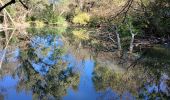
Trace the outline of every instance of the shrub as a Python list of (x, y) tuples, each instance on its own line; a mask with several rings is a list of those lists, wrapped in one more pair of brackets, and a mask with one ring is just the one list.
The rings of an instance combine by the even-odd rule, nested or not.
[(35, 25), (37, 28), (41, 28), (45, 26), (44, 22), (42, 21), (35, 20), (37, 21), (35, 21)]
[(57, 23), (57, 25), (67, 27), (68, 25), (68, 23), (67, 23), (65, 18), (61, 16), (58, 16), (57, 19), (56, 25)]
[(73, 19), (73, 23), (77, 24), (86, 25), (90, 20), (90, 15), (87, 13), (80, 13), (76, 15)]

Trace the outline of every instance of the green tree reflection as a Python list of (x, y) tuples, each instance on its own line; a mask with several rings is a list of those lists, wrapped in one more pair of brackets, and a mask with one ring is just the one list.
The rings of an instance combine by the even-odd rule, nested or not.
[[(96, 66), (93, 75), (93, 80), (95, 87), (97, 91), (103, 91), (107, 89), (108, 88), (110, 88), (117, 92), (120, 96), (124, 93), (123, 92), (129, 91), (131, 93), (136, 97), (139, 99), (165, 99), (169, 98), (170, 93), (169, 95), (170, 80), (169, 75), (170, 77), (170, 54), (169, 49), (164, 48), (160, 47), (152, 47), (154, 48), (145, 49), (146, 53), (142, 57), (142, 59), (141, 59), (136, 62), (135, 61), (135, 66), (130, 67), (127, 71), (126, 69), (125, 72), (120, 72), (112, 70), (110, 67), (104, 66), (100, 66), (100, 64), (96, 64)], [(127, 65), (129, 64), (125, 64), (123, 65)], [(124, 63), (129, 63), (127, 62), (126, 62)]]
[[(50, 99), (61, 99), (62, 96), (66, 95), (67, 91), (68, 88), (72, 88), (76, 90), (79, 82), (79, 74), (72, 70), (75, 68), (71, 68), (67, 67), (68, 63), (62, 58), (62, 55), (65, 53), (63, 49), (65, 48), (61, 47), (58, 47), (60, 48), (50, 45), (56, 43), (54, 42), (55, 40), (56, 39), (52, 39), (53, 41), (50, 40), (50, 42), (53, 42), (55, 43), (51, 43), (48, 43), (50, 46), (39, 45), (44, 48), (40, 50), (39, 53), (42, 54), (43, 58), (48, 58), (48, 61), (55, 62), (50, 64), (46, 64), (46, 66), (49, 66), (49, 70), (45, 74), (41, 74), (41, 71), (36, 71), (32, 63), (33, 62), (35, 62), (37, 64), (45, 64), (46, 62), (35, 52), (38, 47), (33, 47), (30, 45), (28, 49), (29, 50), (22, 51), (21, 54), (20, 60), (21, 64), (22, 65), (18, 68), (17, 73), (20, 79), (18, 86), (18, 91), (22, 91), (24, 89), (28, 91), (30, 91), (31, 90), (33, 94), (33, 99), (37, 100), (38, 99), (45, 100)], [(53, 49), (51, 51), (51, 48), (55, 48)], [(49, 56), (48, 54), (53, 54)]]

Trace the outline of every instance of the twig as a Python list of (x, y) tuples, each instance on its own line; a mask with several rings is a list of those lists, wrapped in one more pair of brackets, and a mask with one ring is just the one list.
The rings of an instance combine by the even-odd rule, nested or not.
[(121, 10), (115, 15), (111, 17), (111, 19), (115, 18), (122, 14), (124, 14), (125, 15), (122, 22), (124, 22), (126, 18), (128, 12), (133, 3), (134, 0), (128, 0), (127, 2)]
[(128, 6), (127, 5), (127, 9), (124, 13), (124, 15), (125, 15), (123, 20), (122, 23), (124, 22), (127, 16), (127, 14), (131, 6), (132, 6), (133, 0), (131, 0)]
[(28, 7), (20, 0), (19, 1), (23, 6), (24, 8), (28, 10)]
[(11, 1), (7, 3), (1, 7), (0, 8), (0, 12), (5, 8), (10, 5), (16, 3), (16, 1), (15, 0), (11, 0)]

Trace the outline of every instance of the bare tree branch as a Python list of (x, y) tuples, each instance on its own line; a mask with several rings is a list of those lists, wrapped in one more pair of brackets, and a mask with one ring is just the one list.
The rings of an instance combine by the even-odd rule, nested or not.
[(23, 6), (26, 10), (27, 9), (29, 8), (20, 0), (19, 1)]
[(130, 0), (129, 5), (128, 4), (127, 8), (124, 13), (124, 18), (122, 22), (124, 22), (127, 16), (129, 10), (132, 5), (134, 0)]
[(122, 14), (124, 14), (124, 18), (123, 21), (124, 23), (126, 16), (127, 18), (127, 14), (132, 5), (134, 0), (128, 0), (121, 10), (115, 15), (110, 17), (112, 18), (111, 19), (115, 18)]
[[(1, 7), (0, 8), (0, 12), (5, 8), (8, 6), (16, 3), (16, 0), (11, 0), (11, 1), (7, 3)], [(19, 1), (25, 9), (29, 9), (28, 8), (23, 2), (24, 1), (19, 0)]]
[(0, 12), (5, 8), (8, 6), (13, 4), (17, 2), (15, 0), (11, 0), (11, 1), (7, 3), (1, 7), (0, 8)]

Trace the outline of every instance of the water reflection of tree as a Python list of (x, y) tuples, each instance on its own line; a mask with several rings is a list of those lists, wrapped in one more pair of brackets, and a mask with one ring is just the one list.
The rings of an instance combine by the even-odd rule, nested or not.
[[(25, 49), (23, 48), (27, 46), (25, 45), (29, 42), (26, 40), (26, 36), (23, 35), (25, 34), (21, 35), (18, 33), (21, 31), (15, 30), (6, 30), (0, 33), (0, 55), (1, 53), (0, 61), (1, 59), (0, 63), (1, 62), (0, 66), (2, 65), (3, 68), (6, 69), (10, 68), (14, 70), (15, 70), (15, 69), (18, 65), (19, 61), (18, 63), (17, 61), (19, 54), (19, 50), (21, 49)], [(21, 38), (25, 40), (25, 41), (20, 40)], [(4, 69), (3, 72), (4, 73), (6, 73)], [(10, 71), (8, 72), (12, 72), (14, 71)]]
[(111, 69), (105, 66), (104, 67), (102, 66), (96, 66), (96, 67), (93, 74), (93, 81), (95, 85), (95, 87), (97, 91), (106, 90), (108, 88), (114, 89), (112, 90), (116, 92), (121, 96), (124, 92), (128, 92), (127, 91), (135, 95), (137, 95), (137, 89), (139, 84), (139, 80), (132, 79), (134, 78), (133, 72), (130, 72), (125, 75), (125, 73), (123, 72), (118, 72), (114, 71)]
[(0, 96), (0, 100), (4, 100), (4, 97), (1, 93)]
[(89, 32), (85, 29), (77, 29), (71, 30), (73, 29), (68, 29), (69, 32), (65, 34), (64, 35), (67, 40), (65, 41), (67, 41), (71, 44), (75, 46), (75, 48), (81, 48), (81, 46), (83, 46), (88, 43), (86, 42), (90, 39), (89, 35)]
[[(19, 78), (20, 76), (20, 81), (18, 85), (18, 90), (22, 90), (24, 89), (28, 90), (32, 90), (34, 99), (59, 99), (66, 94), (68, 88), (71, 87), (74, 89), (76, 89), (79, 82), (79, 75), (74, 72), (72, 68), (68, 68), (67, 66), (67, 62), (64, 62), (61, 56), (64, 53), (62, 49), (63, 49), (62, 47), (58, 48), (55, 48), (55, 49), (49, 59), (49, 60), (54, 61), (54, 60), (57, 61), (53, 64), (47, 66), (51, 66), (50, 67), (47, 73), (42, 75), (39, 71), (35, 71), (35, 70), (31, 62), (34, 61), (37, 63), (44, 63), (40, 57), (35, 53), (36, 48), (30, 46), (29, 49), (21, 52), (21, 58), (20, 56), (21, 65), (18, 69), (17, 71)], [(38, 52), (42, 53), (40, 52), (44, 50), (46, 51), (46, 53), (44, 54), (48, 54), (49, 51), (48, 48), (52, 48), (51, 46), (49, 47), (44, 46), (42, 47), (45, 48)], [(55, 41), (55, 38), (53, 41), (49, 41), (51, 42)], [(44, 58), (44, 56), (46, 57), (47, 55), (43, 55)], [(49, 44), (54, 44), (52, 43), (51, 43)]]
[(51, 69), (49, 71), (47, 75), (46, 76), (42, 76), (33, 69), (31, 65), (28, 61), (23, 61), (23, 67), (22, 65), (20, 69), (19, 67), (18, 74), (20, 78), (20, 81), (18, 85), (18, 90), (24, 90), (22, 89), (31, 90), (33, 91), (33, 98), (36, 99), (49, 99), (53, 98), (59, 99), (66, 94), (68, 88), (71, 87), (75, 90), (79, 82), (79, 75), (74, 73), (71, 68), (62, 67), (65, 65), (61, 62), (56, 65)]
[[(90, 48), (87, 46), (89, 42), (90, 37), (89, 34), (90, 34), (87, 30), (83, 29), (79, 29), (79, 30), (77, 29), (71, 30), (71, 33), (70, 33), (63, 34), (63, 37), (65, 48), (69, 48), (69, 52), (75, 56), (78, 61), (79, 59), (79, 61), (83, 59), (89, 58), (91, 55), (89, 51), (90, 51)], [(68, 31), (70, 32), (70, 30)]]
[[(98, 63), (94, 71), (93, 80), (97, 91), (105, 90), (109, 87), (113, 89), (115, 91), (119, 93), (119, 95), (123, 94), (123, 92), (128, 91), (138, 98), (138, 97), (142, 99), (143, 98), (155, 99), (158, 98), (163, 99), (167, 99), (169, 95), (167, 95), (164, 91), (162, 91), (160, 86), (162, 83), (162, 81), (166, 81), (165, 82), (164, 86), (167, 84), (168, 87), (166, 87), (167, 91), (169, 91), (169, 80), (165, 79), (163, 80), (161, 76), (165, 75), (169, 76), (170, 69), (170, 56), (169, 49), (161, 48), (153, 48), (146, 50), (145, 56), (144, 54), (142, 57), (143, 58), (136, 62), (134, 67), (131, 66), (127, 71), (123, 72), (117, 72), (105, 66), (100, 66)], [(149, 87), (153, 87), (154, 85), (156, 86), (155, 89), (159, 88), (158, 89), (158, 91), (149, 92), (148, 89)], [(129, 64), (125, 64), (123, 65), (127, 65)], [(127, 63), (129, 62), (124, 62)]]
[[(170, 95), (170, 83), (169, 85), (170, 79), (169, 80), (170, 72), (170, 54), (169, 49), (162, 47), (155, 47), (153, 48), (147, 49), (147, 53), (146, 54), (143, 58), (139, 64), (141, 64), (145, 70), (146, 75), (147, 73), (147, 77), (148, 81), (140, 88), (144, 92), (140, 94), (141, 99), (142, 98), (147, 97), (149, 99), (168, 99)], [(152, 92), (150, 92), (148, 91), (148, 87), (155, 87)], [(165, 88), (165, 90), (162, 90), (161, 84), (163, 83), (161, 82), (165, 82), (164, 86)], [(169, 93), (165, 93), (166, 89), (168, 92)], [(167, 76), (167, 78), (164, 77)]]
[(46, 34), (62, 34), (66, 31), (67, 27), (47, 27), (43, 28), (30, 28), (26, 30), (29, 32), (29, 33), (37, 35), (38, 33), (39, 35)]

